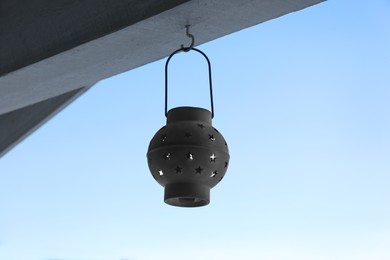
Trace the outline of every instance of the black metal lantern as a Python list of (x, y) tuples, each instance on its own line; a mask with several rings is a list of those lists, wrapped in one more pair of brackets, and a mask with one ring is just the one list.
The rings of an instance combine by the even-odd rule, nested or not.
[[(147, 154), (148, 164), (150, 170), (155, 180), (165, 188), (164, 201), (170, 205), (184, 207), (195, 207), (207, 205), (210, 201), (210, 189), (220, 182), (224, 176), (229, 164), (229, 153), (227, 143), (219, 131), (212, 126), (212, 119), (214, 115), (211, 74), (211, 66), (208, 58), (204, 53), (197, 49), (193, 48), (193, 41), (191, 46), (177, 50), (168, 57), (165, 67), (165, 114), (167, 118), (167, 124), (163, 127), (155, 134), (150, 143)], [(178, 107), (167, 111), (168, 73), (168, 64), (173, 55), (182, 51), (187, 52), (193, 50), (203, 55), (208, 63), (209, 71), (210, 94), (211, 104), (211, 112), (205, 109), (194, 107)], [(193, 36), (188, 33), (188, 26), (187, 28), (187, 35), (193, 39)]]

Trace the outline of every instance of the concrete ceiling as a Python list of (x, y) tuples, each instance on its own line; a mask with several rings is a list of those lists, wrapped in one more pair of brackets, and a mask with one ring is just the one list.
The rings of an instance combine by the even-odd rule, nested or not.
[(195, 46), (243, 29), (316, 4), (324, 0), (192, 0), (173, 0), (169, 1), (149, 0), (61, 0), (57, 1), (45, 0), (2, 0), (0, 4), (0, 74), (0, 157), (35, 129), (98, 81), (166, 57), (182, 43), (188, 42), (185, 33), (185, 25), (190, 24), (192, 33), (197, 36)]

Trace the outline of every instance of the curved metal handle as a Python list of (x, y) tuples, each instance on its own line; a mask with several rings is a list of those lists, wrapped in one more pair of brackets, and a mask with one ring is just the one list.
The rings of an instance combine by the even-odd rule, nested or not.
[(193, 50), (201, 54), (206, 60), (208, 64), (209, 80), (210, 97), (211, 107), (211, 113), (212, 119), (214, 116), (214, 111), (213, 96), (212, 87), (211, 68), (211, 64), (206, 54), (201, 51), (198, 49), (191, 47), (183, 47), (173, 52), (168, 58), (165, 65), (165, 115), (167, 118), (168, 110), (168, 65), (171, 58), (176, 54), (182, 51), (187, 52), (191, 50)]

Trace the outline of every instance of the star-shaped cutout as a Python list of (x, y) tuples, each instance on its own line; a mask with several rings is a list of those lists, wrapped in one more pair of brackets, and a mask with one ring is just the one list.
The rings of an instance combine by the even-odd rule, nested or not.
[(175, 168), (176, 173), (182, 173), (182, 168), (178, 166)]
[(189, 152), (189, 153), (186, 154), (187, 160), (193, 160), (194, 158), (193, 159), (193, 154)]
[(198, 124), (196, 125), (202, 129), (204, 129), (206, 127), (202, 124)]
[(195, 173), (197, 174), (201, 174), (203, 170), (203, 167), (202, 169), (199, 165), (196, 169), (195, 167)]
[(211, 178), (215, 178), (215, 177), (218, 173), (216, 170), (212, 172), (210, 176)]
[(216, 158), (215, 154), (212, 154), (210, 157), (210, 162), (214, 162), (215, 163), (217, 156)]
[(166, 160), (170, 160), (170, 158), (171, 154), (169, 153), (167, 153), (163, 155), (164, 159)]
[(209, 134), (209, 140), (214, 141), (216, 140), (214, 136), (215, 135)]
[(159, 170), (158, 172), (160, 176), (163, 176), (164, 174), (162, 170)]
[(186, 132), (185, 135), (185, 136), (188, 140), (191, 136), (192, 138), (192, 134), (188, 132)]
[(163, 134), (161, 137), (161, 141), (164, 142), (165, 142), (167, 138), (166, 134)]
[(225, 168), (229, 167), (228, 166), (228, 162), (225, 162)]

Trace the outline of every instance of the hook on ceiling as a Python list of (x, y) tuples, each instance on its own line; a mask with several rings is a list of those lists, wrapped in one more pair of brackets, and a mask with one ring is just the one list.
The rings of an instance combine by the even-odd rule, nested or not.
[(184, 26), (186, 27), (186, 36), (190, 38), (191, 38), (191, 45), (188, 47), (184, 47), (183, 43), (181, 46), (181, 49), (186, 52), (187, 52), (192, 49), (193, 49), (195, 42), (195, 40), (194, 35), (193, 35), (189, 33), (189, 29), (190, 25), (188, 25)]

